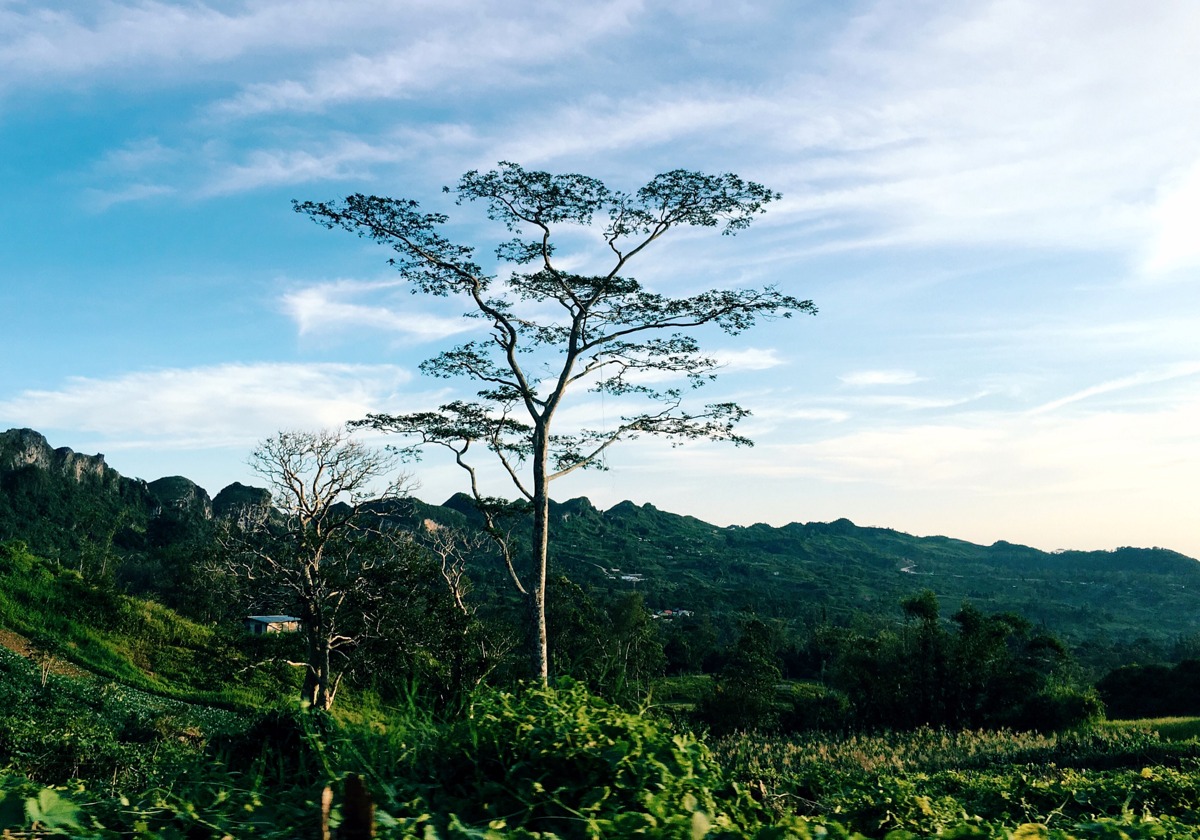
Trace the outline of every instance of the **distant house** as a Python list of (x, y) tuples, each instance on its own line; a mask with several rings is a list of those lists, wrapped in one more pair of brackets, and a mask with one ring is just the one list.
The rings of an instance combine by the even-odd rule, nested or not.
[(256, 635), (268, 633), (296, 632), (301, 629), (301, 619), (293, 616), (283, 615), (260, 615), (256, 616), (248, 616), (243, 623), (247, 632)]

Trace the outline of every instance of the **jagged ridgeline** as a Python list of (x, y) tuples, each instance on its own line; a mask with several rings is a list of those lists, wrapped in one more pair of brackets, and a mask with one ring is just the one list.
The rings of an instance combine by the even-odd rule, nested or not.
[[(1066, 551), (1050, 553), (1001, 541), (986, 547), (946, 537), (916, 537), (889, 529), (861, 527), (847, 520), (781, 526), (719, 527), (691, 517), (625, 502), (603, 511), (581, 497), (553, 505), (552, 563), (556, 572), (602, 596), (637, 590), (652, 610), (683, 610), (722, 623), (749, 611), (798, 626), (847, 621), (865, 613), (895, 619), (898, 599), (924, 589), (934, 590), (949, 613), (966, 599), (985, 612), (1014, 611), (1079, 646), (1095, 642), (1122, 644), (1143, 637), (1163, 646), (1200, 632), (1200, 562), (1166, 549), (1123, 548), (1105, 552)], [(266, 502), (266, 490), (232, 483), (213, 498), (188, 479), (176, 476), (147, 482), (122, 477), (99, 457), (51, 447), (39, 433), (24, 428), (0, 434), (0, 539), (23, 539), (34, 552), (85, 572), (102, 571), (141, 590), (169, 585), (170, 572), (187, 565), (188, 558), (203, 549), (212, 520), (238, 507)], [(439, 506), (410, 499), (388, 510), (396, 522), (417, 530), (433, 523), (465, 527), (475, 518), (470, 500), (458, 495)], [(479, 557), (471, 572), (480, 597), (501, 597), (503, 582), (495, 561)], [(520, 510), (513, 511), (513, 534), (523, 533)]]

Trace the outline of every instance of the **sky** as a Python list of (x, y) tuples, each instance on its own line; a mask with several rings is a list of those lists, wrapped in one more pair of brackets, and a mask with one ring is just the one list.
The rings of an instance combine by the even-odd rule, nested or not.
[[(725, 367), (699, 397), (736, 400), (753, 412), (741, 428), (755, 447), (634, 441), (609, 450), (606, 471), (574, 473), (553, 487), (556, 499), (586, 496), (603, 509), (625, 499), (724, 525), (838, 520), (988, 544), (1001, 539), (1049, 550), (1163, 546), (1200, 558), (1200, 84), (1200, 5), (1188, 0), (848, 0), (485, 2), (481, 0), (98, 0), (92, 3), (0, 0), (0, 428), (28, 427), (136, 478), (185, 474), (213, 494), (232, 481), (260, 484), (246, 462), (256, 443), (278, 430), (333, 427), (371, 412), (418, 411), (471, 392), (469, 384), (423, 377), (418, 362), (479, 333), (451, 301), (410, 295), (382, 247), (292, 213), (291, 200), (328, 200), (359, 192), (406, 198), (451, 215), (450, 233), (486, 254), (504, 237), (473, 204), (457, 207), (440, 191), (466, 171), (514, 160), (529, 169), (584, 173), (628, 191), (673, 168), (736, 173), (784, 194), (750, 229), (734, 237), (681, 229), (646, 252), (632, 273), (647, 287), (668, 294), (771, 284), (819, 306), (819, 315), (765, 323), (738, 337), (699, 336)], [(461, 473), (434, 451), (409, 468), (422, 498), (437, 503), (463, 487)], [(607, 426), (622, 414), (621, 402), (580, 391), (562, 420)], [(586, 232), (567, 230), (565, 260), (598, 259)], [(515, 495), (489, 472), (491, 492)]]

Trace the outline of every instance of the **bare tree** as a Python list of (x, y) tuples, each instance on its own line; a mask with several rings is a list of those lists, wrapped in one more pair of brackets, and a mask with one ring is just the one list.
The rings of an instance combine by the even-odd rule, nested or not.
[[(444, 593), (448, 594), (458, 620), (453, 627), (445, 626), (447, 634), (457, 630), (465, 647), (455, 651), (455, 684), (476, 686), (483, 682), (511, 653), (519, 644), (506, 629), (503, 622), (491, 623), (479, 620), (477, 605), (468, 598), (471, 588), (468, 572), (468, 563), (487, 557), (495, 548), (495, 541), (486, 534), (474, 529), (461, 528), (426, 520), (414, 536), (415, 541), (428, 555), (432, 569), (440, 576)], [(472, 650), (470, 661), (465, 658), (466, 647)]]
[[(626, 273), (637, 256), (675, 227), (720, 227), (726, 235), (742, 230), (779, 194), (731, 174), (713, 176), (678, 169), (658, 176), (633, 193), (612, 190), (596, 179), (577, 174), (553, 175), (502, 162), (495, 171), (465, 173), (454, 190), (458, 203), (482, 201), (489, 218), (502, 224), (514, 237), (495, 247), (496, 260), (517, 266), (500, 280), (476, 262), (473, 247), (453, 242), (438, 232), (447, 215), (421, 212), (417, 201), (356, 194), (340, 202), (295, 202), (295, 209), (327, 228), (339, 227), (390, 246), (397, 254), (390, 262), (412, 283), (414, 292), (462, 298), (465, 313), (486, 325), (489, 338), (461, 344), (423, 363), (422, 371), (439, 378), (464, 377), (479, 385), (476, 401), (453, 401), (432, 412), (370, 416), (362, 423), (415, 437), (416, 445), (437, 444), (448, 448), (469, 476), (471, 490), (501, 551), (511, 582), (528, 604), (531, 666), (544, 681), (549, 673), (545, 607), (549, 529), (549, 484), (581, 468), (603, 467), (602, 454), (619, 440), (652, 434), (674, 440), (707, 439), (751, 443), (733, 429), (748, 412), (733, 402), (690, 408), (683, 387), (658, 387), (665, 377), (695, 389), (716, 377), (717, 359), (702, 353), (694, 332), (705, 327), (735, 335), (754, 325), (757, 319), (815, 312), (813, 302), (788, 296), (775, 288), (716, 290), (675, 298), (650, 291)], [(531, 550), (524, 570), (494, 523), (495, 500), (482, 494), (472, 460), (474, 446), (492, 452), (532, 511)], [(553, 424), (569, 390), (580, 387), (621, 398), (640, 397), (650, 405), (622, 416), (612, 427), (562, 433)], [(609, 267), (598, 275), (572, 273), (558, 263), (551, 234), (567, 225), (586, 226), (602, 218), (601, 252)]]
[(272, 503), (244, 509), (232, 527), (228, 552), (239, 573), (256, 587), (269, 602), (294, 611), (301, 620), (307, 651), (303, 699), (324, 710), (332, 706), (352, 649), (366, 637), (378, 632), (380, 605), (391, 596), (381, 588), (380, 567), (403, 561), (405, 553), (417, 549), (403, 537), (390, 539), (381, 524), (378, 502), (404, 495), (408, 477), (395, 474), (396, 456), (367, 447), (341, 430), (283, 431), (260, 443), (250, 457), (250, 465), (269, 485)]

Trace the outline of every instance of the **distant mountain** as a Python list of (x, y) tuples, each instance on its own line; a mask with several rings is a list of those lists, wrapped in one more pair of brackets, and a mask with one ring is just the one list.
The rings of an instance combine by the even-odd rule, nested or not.
[[(915, 537), (895, 530), (857, 526), (845, 518), (829, 523), (719, 527), (693, 518), (626, 501), (602, 511), (584, 497), (552, 504), (552, 568), (600, 595), (638, 590), (651, 608), (689, 609), (718, 621), (748, 611), (796, 626), (870, 618), (892, 620), (899, 599), (922, 589), (934, 590), (948, 615), (966, 598), (985, 611), (1014, 611), (1062, 636), (1075, 645), (1131, 641), (1142, 636), (1160, 645), (1200, 633), (1200, 562), (1165, 549), (1122, 548), (1112, 551), (1050, 553), (1001, 541), (987, 547), (946, 537)], [(205, 522), (244, 505), (268, 503), (268, 491), (234, 483), (213, 497), (185, 477), (173, 476), (147, 483), (119, 476), (102, 458), (51, 447), (37, 431), (16, 429), (0, 434), (0, 539), (23, 539), (36, 551), (69, 564), (99, 543), (118, 555), (131, 557), (172, 540), (195, 539), (199, 530), (187, 524)], [(391, 505), (387, 512), (397, 522), (416, 530), (429, 522), (462, 527), (478, 517), (469, 498), (460, 494), (437, 506), (411, 498)], [(481, 560), (471, 570), (482, 595), (508, 591), (498, 563)], [(519, 508), (514, 512), (513, 533), (519, 540), (526, 533)]]
[(899, 598), (927, 588), (937, 593), (948, 615), (966, 599), (988, 612), (1014, 611), (1077, 644), (1093, 639), (1124, 640), (1144, 636), (1162, 643), (1200, 633), (1200, 562), (1167, 549), (1122, 548), (1112, 551), (1073, 551), (1050, 553), (1001, 541), (987, 547), (941, 536), (919, 537), (888, 529), (857, 526), (846, 518), (829, 523), (717, 527), (697, 519), (626, 502), (601, 512), (583, 498), (554, 506), (553, 560), (575, 580), (599, 587), (639, 589), (653, 606), (704, 610), (714, 605), (800, 622), (847, 619), (858, 612), (893, 615)]
[[(602, 511), (584, 497), (551, 504), (551, 568), (598, 593), (641, 592), (650, 608), (689, 610), (716, 618), (746, 613), (778, 619), (795, 627), (873, 619), (883, 622), (900, 620), (899, 599), (928, 588), (936, 593), (947, 616), (968, 600), (986, 612), (1014, 612), (1066, 639), (1078, 650), (1081, 646), (1124, 647), (1128, 658), (1139, 658), (1137, 643), (1144, 638), (1163, 650), (1184, 637), (1200, 638), (1200, 562), (1164, 548), (1122, 548), (1111, 551), (1070, 551), (1051, 553), (1002, 541), (988, 547), (942, 536), (918, 537), (890, 529), (857, 526), (847, 518), (828, 523), (719, 527), (692, 517), (626, 501)], [(439, 507), (409, 500), (401, 517), (411, 528), (428, 519), (451, 525), (475, 518), (470, 499), (460, 493)], [(503, 593), (506, 583), (498, 562), (474, 569), (475, 578)], [(525, 535), (518, 517), (511, 532), (518, 540)]]
[(155, 542), (181, 539), (192, 534), (188, 524), (212, 521), (215, 511), (238, 500), (270, 498), (266, 490), (234, 484), (222, 491), (214, 502), (204, 489), (182, 475), (165, 477), (149, 482), (124, 477), (107, 465), (102, 454), (84, 455), (65, 447), (53, 448), (42, 434), (30, 429), (12, 429), (0, 434), (0, 539), (23, 539), (36, 553), (74, 566), (76, 556), (110, 552), (125, 554), (141, 552)]

